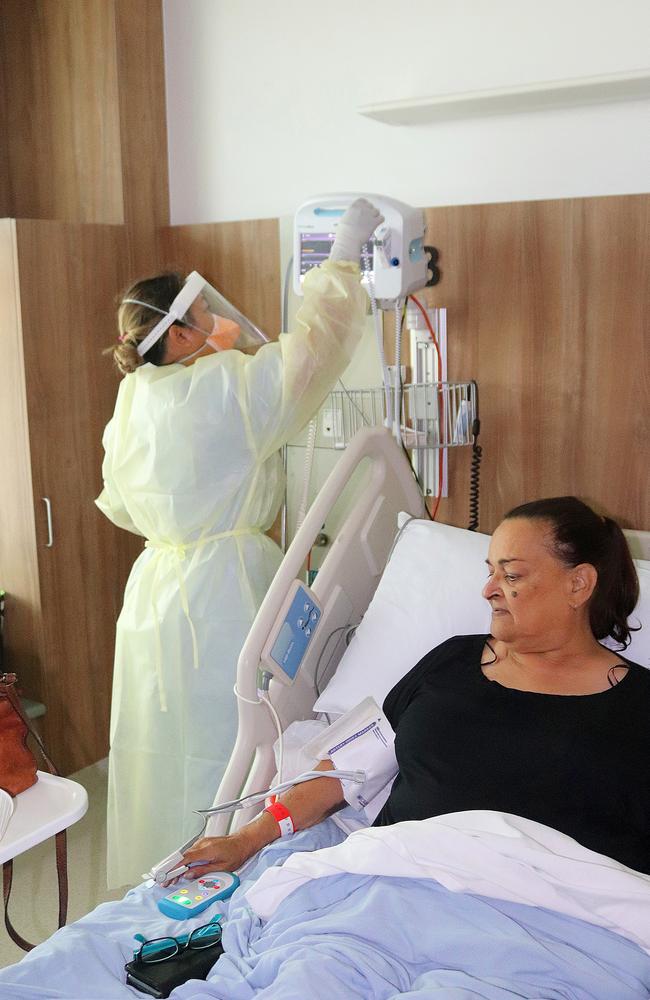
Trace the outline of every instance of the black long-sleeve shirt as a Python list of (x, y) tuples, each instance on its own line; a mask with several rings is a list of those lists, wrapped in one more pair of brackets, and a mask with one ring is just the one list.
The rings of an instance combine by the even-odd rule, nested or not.
[(509, 689), (485, 676), (480, 666), (486, 635), (453, 637), (427, 654), (388, 694), (383, 708), (396, 734), (395, 748), (399, 769), (389, 797), (374, 825), (382, 825), (473, 809), (497, 810), (523, 816), (561, 831), (592, 850), (606, 855), (640, 872), (650, 873), (650, 671), (628, 661), (629, 672), (614, 686), (600, 693), (578, 696), (543, 694)]

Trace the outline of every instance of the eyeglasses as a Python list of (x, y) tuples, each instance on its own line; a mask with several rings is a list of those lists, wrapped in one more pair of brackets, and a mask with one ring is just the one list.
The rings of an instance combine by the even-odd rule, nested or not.
[(219, 921), (222, 915), (218, 915), (209, 923), (196, 928), (188, 935), (182, 935), (178, 937), (169, 936), (148, 940), (141, 934), (134, 934), (135, 939), (141, 942), (141, 947), (134, 954), (134, 960), (147, 964), (151, 964), (165, 961), (174, 957), (187, 949), (192, 950), (201, 950), (212, 946), (220, 942), (222, 934), (222, 929)]

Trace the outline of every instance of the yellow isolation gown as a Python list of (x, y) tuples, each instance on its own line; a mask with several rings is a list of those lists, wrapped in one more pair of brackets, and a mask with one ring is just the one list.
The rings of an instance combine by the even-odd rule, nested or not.
[(357, 264), (327, 262), (306, 276), (304, 301), (296, 317), (296, 329), (249, 356), (233, 349), (198, 359), (192, 366), (145, 364), (121, 381), (113, 417), (104, 431), (103, 491), (95, 503), (116, 525), (144, 536), (147, 541), (131, 572), (117, 626), (110, 737), (108, 809), (108, 883), (113, 886), (141, 881), (141, 874), (200, 829), (192, 810), (211, 804), (236, 738), (237, 714), (233, 690), (238, 655), (264, 595), (281, 561), (281, 550), (264, 532), (272, 525), (282, 501), (285, 479), (278, 449), (299, 432), (316, 411), (352, 357), (363, 332), (366, 302)]

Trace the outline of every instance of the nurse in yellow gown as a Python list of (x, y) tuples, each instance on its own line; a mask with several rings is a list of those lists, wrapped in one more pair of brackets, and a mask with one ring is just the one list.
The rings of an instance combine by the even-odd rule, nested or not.
[(362, 336), (367, 298), (359, 282), (359, 250), (383, 219), (370, 203), (358, 200), (341, 221), (330, 260), (307, 274), (295, 331), (255, 350), (256, 331), (242, 316), (228, 317), (209, 286), (194, 272), (183, 286), (176, 275), (164, 275), (135, 284), (119, 308), (120, 338), (112, 353), (125, 376), (120, 384), (114, 414), (104, 432), (103, 491), (95, 503), (116, 525), (144, 536), (146, 546), (131, 570), (117, 627), (110, 735), (108, 812), (108, 883), (115, 886), (140, 881), (143, 872), (199, 830), (193, 810), (210, 805), (237, 737), (237, 713), (233, 689), (239, 652), (265, 593), (281, 561), (281, 550), (265, 533), (275, 520), (284, 493), (284, 473), (278, 449), (306, 425), (348, 364)]

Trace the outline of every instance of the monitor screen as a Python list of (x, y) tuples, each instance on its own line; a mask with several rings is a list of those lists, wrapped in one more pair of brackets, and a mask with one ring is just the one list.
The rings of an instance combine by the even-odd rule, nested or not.
[[(335, 236), (335, 232), (325, 233), (304, 233), (300, 233), (300, 275), (302, 279), (306, 273), (314, 267), (319, 265), (328, 259)], [(362, 275), (367, 276), (363, 250), (359, 261)], [(369, 254), (370, 263), (372, 263), (373, 247), (371, 243), (367, 243), (363, 249)]]

